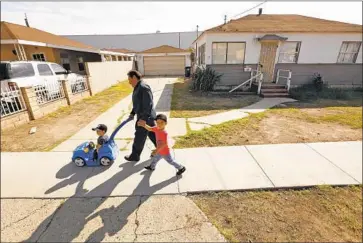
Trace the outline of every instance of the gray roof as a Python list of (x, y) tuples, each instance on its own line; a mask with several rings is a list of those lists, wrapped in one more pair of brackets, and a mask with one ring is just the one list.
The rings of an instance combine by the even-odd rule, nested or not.
[(265, 35), (262, 37), (257, 38), (259, 41), (264, 40), (276, 40), (285, 41), (289, 38), (280, 36), (273, 34), (267, 34), (269, 35)]
[[(105, 48), (112, 49), (123, 48), (137, 51), (141, 51), (152, 48), (164, 45), (167, 45), (183, 49), (187, 49), (191, 46), (197, 35), (196, 31), (192, 32), (183, 32), (161, 33), (136, 34), (124, 35), (68, 35), (62, 36), (70, 39), (99, 48)], [(201, 32), (198, 33), (200, 36)]]

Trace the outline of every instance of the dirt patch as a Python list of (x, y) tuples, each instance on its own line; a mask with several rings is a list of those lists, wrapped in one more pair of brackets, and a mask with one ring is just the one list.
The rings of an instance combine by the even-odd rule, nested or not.
[[(1, 151), (6, 152), (43, 151), (48, 151), (74, 134), (89, 123), (129, 94), (131, 93), (132, 89), (126, 80), (116, 85), (111, 87), (108, 89), (78, 102), (70, 106), (58, 109), (57, 111), (37, 120), (34, 120), (15, 129), (7, 130), (1, 132)], [(29, 135), (29, 132), (32, 127), (37, 127), (37, 133)]]
[(173, 94), (172, 98), (171, 107), (171, 117), (182, 118), (188, 118), (204, 116), (221, 112), (224, 112), (233, 109), (239, 109), (246, 106), (253, 104), (260, 100), (261, 98), (255, 95), (247, 95), (238, 97), (228, 96), (213, 95), (199, 92), (193, 92), (189, 91), (190, 80), (184, 80), (174, 84)]
[(358, 187), (348, 187), (342, 188), (322, 187), (305, 190), (293, 191), (295, 190), (271, 192), (267, 191), (257, 192), (231, 193), (219, 193), (191, 196), (190, 197), (216, 226), (227, 239), (234, 242), (317, 242), (361, 242), (362, 238), (362, 186)]
[(322, 109), (275, 109), (256, 114), (250, 114), (249, 117), (224, 123), (207, 128), (201, 131), (194, 131), (190, 132), (185, 136), (178, 139), (174, 147), (178, 148), (225, 146), (263, 144), (299, 143), (308, 142), (322, 142), (351, 141), (362, 140), (362, 113), (361, 108), (354, 107), (352, 111), (350, 108), (335, 108), (339, 110), (327, 108)]
[(302, 120), (284, 117), (274, 114), (270, 114), (259, 123), (259, 127), (256, 134), (259, 137), (254, 137), (250, 133), (250, 142), (255, 143), (276, 143), (285, 143), (318, 142), (350, 141), (362, 140), (362, 130), (353, 129), (349, 127), (333, 123), (307, 123), (306, 121)]

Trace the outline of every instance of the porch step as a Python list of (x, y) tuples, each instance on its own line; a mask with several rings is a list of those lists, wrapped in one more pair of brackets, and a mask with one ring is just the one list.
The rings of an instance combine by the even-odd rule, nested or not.
[(284, 88), (278, 88), (274, 89), (270, 88), (267, 89), (263, 87), (262, 89), (261, 87), (261, 92), (264, 93), (284, 93), (288, 91)]
[(261, 97), (267, 98), (278, 97), (290, 97), (290, 95), (286, 92), (282, 92), (284, 93), (261, 93)]
[(271, 84), (262, 84), (261, 89), (284, 89), (286, 88), (285, 85)]
[(246, 95), (256, 95), (256, 92), (245, 91), (241, 91), (235, 90), (237, 91), (234, 91), (230, 93), (228, 92), (230, 91), (215, 91), (209, 92), (209, 94), (214, 95), (227, 95), (231, 96)]

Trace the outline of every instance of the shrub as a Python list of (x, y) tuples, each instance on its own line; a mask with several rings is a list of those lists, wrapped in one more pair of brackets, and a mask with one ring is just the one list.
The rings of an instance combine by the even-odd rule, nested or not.
[(321, 92), (322, 91), (324, 87), (324, 83), (323, 78), (319, 73), (315, 73), (313, 79), (313, 83), (317, 92)]
[(352, 99), (357, 97), (357, 95), (361, 95), (360, 90), (356, 88), (331, 88), (327, 86), (324, 82), (323, 78), (319, 73), (315, 73), (313, 78), (312, 83), (303, 85), (299, 87), (290, 89), (290, 93), (293, 98), (300, 100), (315, 100), (320, 98), (325, 99), (347, 100)]
[(196, 91), (201, 91), (205, 92), (212, 91), (215, 84), (219, 82), (222, 75), (223, 74), (219, 74), (214, 70), (211, 67), (207, 66), (207, 68), (201, 67), (203, 68), (198, 67), (193, 75), (192, 80), (191, 86), (191, 90)]
[(292, 97), (298, 100), (306, 101), (311, 100), (315, 100), (320, 98), (325, 99), (348, 100), (355, 98), (361, 95), (361, 92), (353, 89), (343, 88), (331, 88), (327, 86), (323, 85), (320, 91), (317, 90), (315, 85), (313, 84), (307, 84), (302, 86), (290, 89), (290, 93)]

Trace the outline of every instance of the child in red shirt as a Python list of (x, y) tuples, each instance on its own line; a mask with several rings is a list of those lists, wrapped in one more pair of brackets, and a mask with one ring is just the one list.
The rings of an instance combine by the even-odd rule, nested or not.
[(180, 175), (185, 172), (186, 168), (178, 163), (174, 161), (170, 153), (170, 149), (168, 143), (168, 134), (165, 129), (167, 122), (167, 118), (164, 114), (160, 114), (156, 116), (156, 125), (157, 126), (153, 127), (148, 126), (145, 122), (139, 121), (137, 126), (141, 126), (145, 128), (146, 130), (154, 132), (156, 136), (157, 147), (155, 151), (153, 152), (154, 156), (150, 165), (144, 168), (151, 171), (155, 170), (155, 167), (158, 162), (161, 158), (164, 158), (168, 163), (172, 165), (179, 171), (175, 174)]

